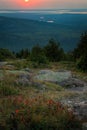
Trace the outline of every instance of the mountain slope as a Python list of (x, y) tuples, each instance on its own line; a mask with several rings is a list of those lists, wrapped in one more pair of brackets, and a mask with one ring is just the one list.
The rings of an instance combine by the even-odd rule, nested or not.
[(39, 44), (42, 46), (44, 46), (49, 40), (49, 39), (53, 38), (61, 43), (61, 45), (64, 49), (66, 51), (72, 50), (75, 47), (80, 35), (82, 30), (75, 28), (72, 26), (61, 24), (51, 23), (35, 21), (35, 20), (20, 19), (14, 18), (2, 17), (1, 15), (0, 20), (0, 49), (1, 47), (6, 48), (8, 48), (12, 50), (17, 51), (23, 48), (30, 48), (36, 44), (38, 43)]

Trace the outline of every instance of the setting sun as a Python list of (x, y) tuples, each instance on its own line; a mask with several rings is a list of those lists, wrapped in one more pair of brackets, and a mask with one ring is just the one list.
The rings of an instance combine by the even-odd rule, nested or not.
[(29, 2), (29, 0), (25, 0), (25, 2)]

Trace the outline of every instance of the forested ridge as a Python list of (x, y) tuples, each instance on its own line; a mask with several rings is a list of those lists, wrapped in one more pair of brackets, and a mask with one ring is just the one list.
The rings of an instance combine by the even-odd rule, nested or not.
[(87, 71), (87, 34), (86, 32), (82, 34), (76, 48), (73, 51), (69, 52), (66, 53), (63, 49), (63, 48), (60, 47), (60, 43), (59, 42), (57, 43), (54, 39), (50, 39), (47, 45), (43, 47), (39, 47), (41, 46), (38, 44), (36, 44), (36, 45), (32, 47), (32, 49), (28, 50), (30, 49), (23, 49), (18, 52), (11, 52), (10, 50), (6, 49), (0, 48), (0, 60), (2, 61), (8, 59), (12, 59), (12, 58), (16, 59), (17, 58), (21, 59), (25, 59), (29, 60), (33, 62), (36, 62), (38, 64), (47, 64), (48, 62), (52, 62), (67, 61), (71, 61), (75, 62), (77, 68), (84, 71)]

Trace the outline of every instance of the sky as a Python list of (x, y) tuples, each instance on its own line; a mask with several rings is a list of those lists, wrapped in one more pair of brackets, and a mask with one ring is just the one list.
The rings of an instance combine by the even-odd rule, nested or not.
[(73, 8), (77, 9), (81, 8), (83, 9), (85, 8), (86, 10), (87, 6), (87, 0), (0, 0), (0, 9), (73, 9)]

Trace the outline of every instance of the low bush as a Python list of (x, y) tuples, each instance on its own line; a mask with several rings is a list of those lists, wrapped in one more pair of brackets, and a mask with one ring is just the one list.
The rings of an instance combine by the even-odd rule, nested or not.
[(16, 87), (14, 83), (16, 76), (12, 74), (7, 74), (5, 71), (2, 79), (0, 82), (0, 96), (4, 96), (15, 95), (19, 93), (19, 91), (17, 87)]
[[(3, 101), (3, 106), (7, 104), (6, 103), (8, 104), (7, 108), (4, 112), (6, 115), (6, 119), (4, 116), (2, 117), (4, 121), (4, 127), (8, 129), (17, 129), (18, 126), (18, 130), (52, 130), (81, 130), (81, 126), (80, 122), (74, 115), (72, 111), (68, 111), (67, 107), (62, 105), (60, 102), (56, 102), (52, 100), (47, 100), (44, 98), (40, 96), (36, 97), (38, 98), (28, 99), (24, 99), (24, 98), (20, 96), (13, 99), (10, 99), (10, 98), (5, 101)], [(1, 114), (3, 114), (3, 111), (1, 111)]]
[(8, 86), (0, 85), (0, 95), (2, 96), (6, 96), (18, 94), (17, 88), (16, 90), (14, 87)]
[(86, 63), (87, 59), (87, 55), (80, 57), (77, 62), (77, 68), (83, 71), (83, 72), (87, 72), (87, 61)]

